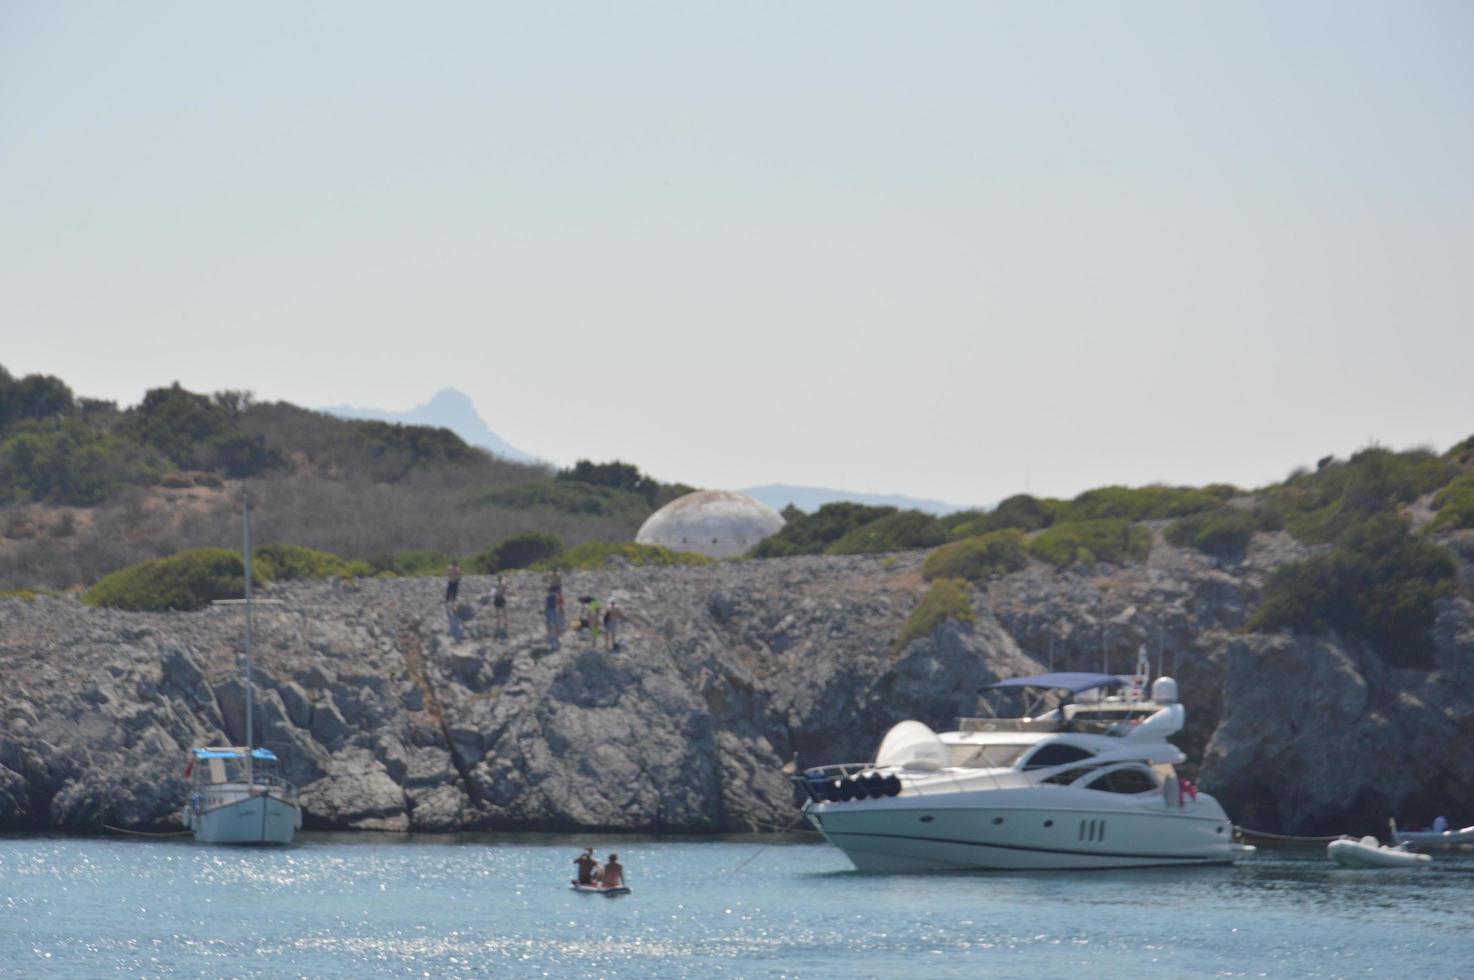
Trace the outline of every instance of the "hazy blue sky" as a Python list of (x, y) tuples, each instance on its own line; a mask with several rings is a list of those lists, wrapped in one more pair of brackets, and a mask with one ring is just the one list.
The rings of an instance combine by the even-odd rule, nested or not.
[(986, 502), (1022, 489), (1064, 495), (1107, 482), (1266, 482), (1318, 457), (1368, 444), (1448, 446), (1474, 427), (1474, 3), (863, 3), (59, 3), (0, 1), (0, 362), (16, 373), (54, 372), (82, 393), (135, 403), (146, 388), (177, 379), (192, 389), (249, 388), (265, 399), (406, 409), (448, 385), (468, 392), (492, 427), (513, 444), (556, 461), (624, 457), (661, 477), (717, 487), (781, 481)]

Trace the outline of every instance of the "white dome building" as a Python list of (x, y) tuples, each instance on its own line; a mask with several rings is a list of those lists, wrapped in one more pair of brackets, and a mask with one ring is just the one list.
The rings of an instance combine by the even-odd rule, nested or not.
[(658, 545), (679, 551), (695, 552), (714, 558), (738, 557), (763, 539), (779, 530), (786, 523), (779, 514), (753, 498), (733, 491), (707, 490), (690, 493), (670, 502), (650, 516), (639, 529), (635, 541), (640, 544)]

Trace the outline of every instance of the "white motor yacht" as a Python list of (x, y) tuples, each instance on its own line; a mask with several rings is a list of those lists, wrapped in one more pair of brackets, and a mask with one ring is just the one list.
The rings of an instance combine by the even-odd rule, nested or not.
[(914, 871), (971, 869), (1084, 869), (1225, 864), (1254, 848), (1233, 843), (1233, 827), (1218, 802), (1177, 777), (1175, 768), (1186, 756), (1166, 740), (1184, 727), (1185, 713), (1172, 678), (1159, 678), (1144, 698), (1145, 676), (1130, 678), (1090, 673), (1055, 673), (1000, 682), (991, 687), (1035, 693), (1033, 708), (1047, 708), (1038, 716), (959, 719), (958, 730), (939, 734), (917, 721), (900, 722), (885, 735), (873, 762), (813, 768), (794, 778), (807, 797), (803, 809), (809, 822), (863, 871)]
[(268, 749), (258, 747), (248, 753), (245, 747), (194, 748), (188, 772), (192, 780), (189, 803), (184, 814), (184, 821), (198, 842), (217, 844), (291, 844), (295, 831), (301, 827), (301, 814), (295, 789), (278, 774), (278, 758)]

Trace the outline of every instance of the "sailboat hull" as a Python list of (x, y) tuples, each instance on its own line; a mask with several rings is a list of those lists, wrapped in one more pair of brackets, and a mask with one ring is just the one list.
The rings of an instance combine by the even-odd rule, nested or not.
[(196, 841), (215, 844), (290, 844), (301, 822), (300, 809), (292, 802), (272, 793), (248, 793), (246, 786), (232, 787), (211, 786), (200, 801), (197, 813), (192, 806), (189, 816), (189, 824)]

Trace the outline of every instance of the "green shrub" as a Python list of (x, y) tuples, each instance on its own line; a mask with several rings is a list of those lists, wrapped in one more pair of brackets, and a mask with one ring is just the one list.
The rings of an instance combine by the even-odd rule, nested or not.
[(1086, 491), (1070, 501), (1056, 518), (1056, 522), (1063, 521), (1075, 522), (1114, 518), (1136, 521), (1173, 518), (1217, 508), (1239, 491), (1223, 484), (1201, 489), (1181, 487), (1149, 486), (1135, 488), (1112, 486)]
[(21, 421), (38, 421), (69, 416), (77, 412), (77, 404), (69, 387), (57, 377), (34, 374), (17, 379), (0, 366), (0, 432)]
[(1432, 653), (1430, 631), (1435, 615), (1435, 600), (1456, 592), (1456, 565), (1446, 549), (1409, 534), (1406, 520), (1384, 513), (1354, 526), (1339, 539), (1330, 552), (1277, 568), (1266, 583), (1260, 605), (1248, 623), (1250, 629), (1263, 630), (1287, 627), (1310, 633), (1332, 630), (1368, 641), (1387, 662), (1399, 666), (1424, 666)]
[(507, 570), (527, 568), (538, 562), (553, 559), (562, 552), (562, 540), (558, 535), (544, 532), (528, 532), (510, 537), (479, 553), (469, 561), (469, 570), (475, 574), (493, 574)]
[(474, 457), (473, 451), (461, 438), (447, 428), (384, 422), (372, 420), (355, 420), (349, 423), (353, 428), (354, 440), (377, 457), (404, 457), (407, 469), (423, 464), (439, 462), (464, 462)]
[(801, 516), (789, 522), (775, 534), (761, 541), (750, 550), (749, 556), (759, 558), (819, 554), (852, 531), (865, 525), (897, 513), (897, 508), (888, 506), (870, 506), (847, 502), (836, 502), (823, 505), (815, 513)]
[[(244, 589), (242, 560), (237, 552), (219, 548), (200, 548), (186, 551), (170, 557), (142, 562), (105, 576), (83, 594), (82, 601), (94, 605), (137, 611), (194, 610), (207, 606), (212, 600), (242, 597)], [(253, 577), (262, 582), (269, 580), (260, 564), (253, 561)]]
[(30, 602), (41, 596), (56, 596), (64, 594), (59, 590), (46, 588), (28, 589), (6, 590), (0, 591), (0, 600), (9, 599), (16, 599), (21, 601)]
[(1457, 477), (1442, 489), (1434, 499), (1434, 506), (1438, 512), (1432, 524), (1433, 530), (1448, 530), (1464, 528), (1474, 528), (1474, 473), (1466, 473)]
[(973, 510), (954, 513), (941, 518), (941, 522), (954, 540), (982, 535), (989, 532), (1013, 528), (1026, 532), (1042, 529), (1050, 525), (1064, 506), (1064, 502), (1053, 499), (1040, 499), (1024, 493), (1003, 499), (992, 511), (985, 512)]
[(98, 430), (75, 418), (43, 422), (25, 421), (12, 426), (0, 443), (0, 502), (11, 500), (31, 500), (86, 506), (100, 503), (125, 484), (149, 484), (164, 470), (164, 462), (157, 453), (119, 437)]
[(936, 579), (905, 621), (896, 642), (897, 649), (903, 649), (916, 639), (927, 636), (944, 620), (951, 619), (960, 623), (973, 622), (975, 618), (971, 603), (968, 583), (959, 579)]
[(889, 515), (851, 530), (824, 549), (826, 554), (869, 554), (902, 551), (933, 547), (948, 541), (948, 533), (935, 516), (916, 510), (908, 510)]
[(1329, 543), (1371, 516), (1392, 510), (1448, 483), (1457, 472), (1449, 461), (1423, 449), (1397, 453), (1379, 447), (1361, 451), (1345, 462), (1328, 461), (1314, 473), (1298, 472), (1282, 484), (1267, 491), (1268, 505), (1278, 511), (1291, 534), (1308, 543)]
[(458, 561), (457, 557), (432, 549), (414, 549), (408, 551), (371, 557), (368, 563), (373, 571), (380, 574), (408, 577), (440, 576), (451, 563)]
[(375, 570), (366, 562), (345, 560), (336, 555), (293, 544), (272, 544), (253, 550), (253, 574), (258, 571), (272, 581), (282, 581), (299, 579), (350, 578), (371, 576)]
[(267, 446), (260, 437), (233, 433), (214, 436), (193, 451), (192, 458), (196, 465), (212, 470), (218, 470), (231, 479), (241, 479), (261, 474), (269, 470), (286, 466), (286, 459), (280, 452)]
[(943, 545), (932, 552), (924, 561), (922, 571), (923, 577), (928, 580), (948, 578), (979, 582), (991, 577), (1022, 569), (1028, 561), (1022, 533), (1015, 529), (1005, 529)]
[(531, 567), (539, 571), (562, 570), (596, 570), (604, 568), (611, 557), (623, 559), (636, 566), (691, 566), (711, 564), (712, 558), (696, 553), (675, 551), (665, 547), (632, 543), (587, 542), (557, 556), (534, 563)]
[(1171, 543), (1180, 547), (1191, 547), (1215, 557), (1233, 559), (1242, 558), (1252, 536), (1259, 527), (1259, 522), (1255, 514), (1238, 508), (1221, 507), (1216, 509), (1183, 517), (1167, 527), (1164, 536)]
[(990, 513), (974, 509), (954, 512), (940, 517), (939, 522), (948, 535), (950, 540), (954, 541), (977, 536), (986, 533), (991, 529), (989, 525)]
[(650, 507), (644, 496), (625, 490), (576, 482), (549, 480), (494, 489), (478, 497), (478, 503), (528, 511), (542, 510), (577, 515), (614, 516), (635, 514), (641, 515), (650, 513)]
[(136, 439), (154, 447), (178, 467), (185, 468), (189, 466), (196, 447), (210, 438), (223, 434), (231, 421), (228, 411), (209, 397), (185, 390), (177, 381), (171, 387), (148, 390), (141, 404), (129, 413), (128, 429)]
[(1152, 536), (1148, 530), (1123, 519), (1102, 519), (1089, 521), (1057, 523), (1040, 533), (1028, 543), (1028, 551), (1034, 557), (1060, 567), (1081, 563), (1107, 562), (1120, 563), (1146, 557), (1150, 550)]

